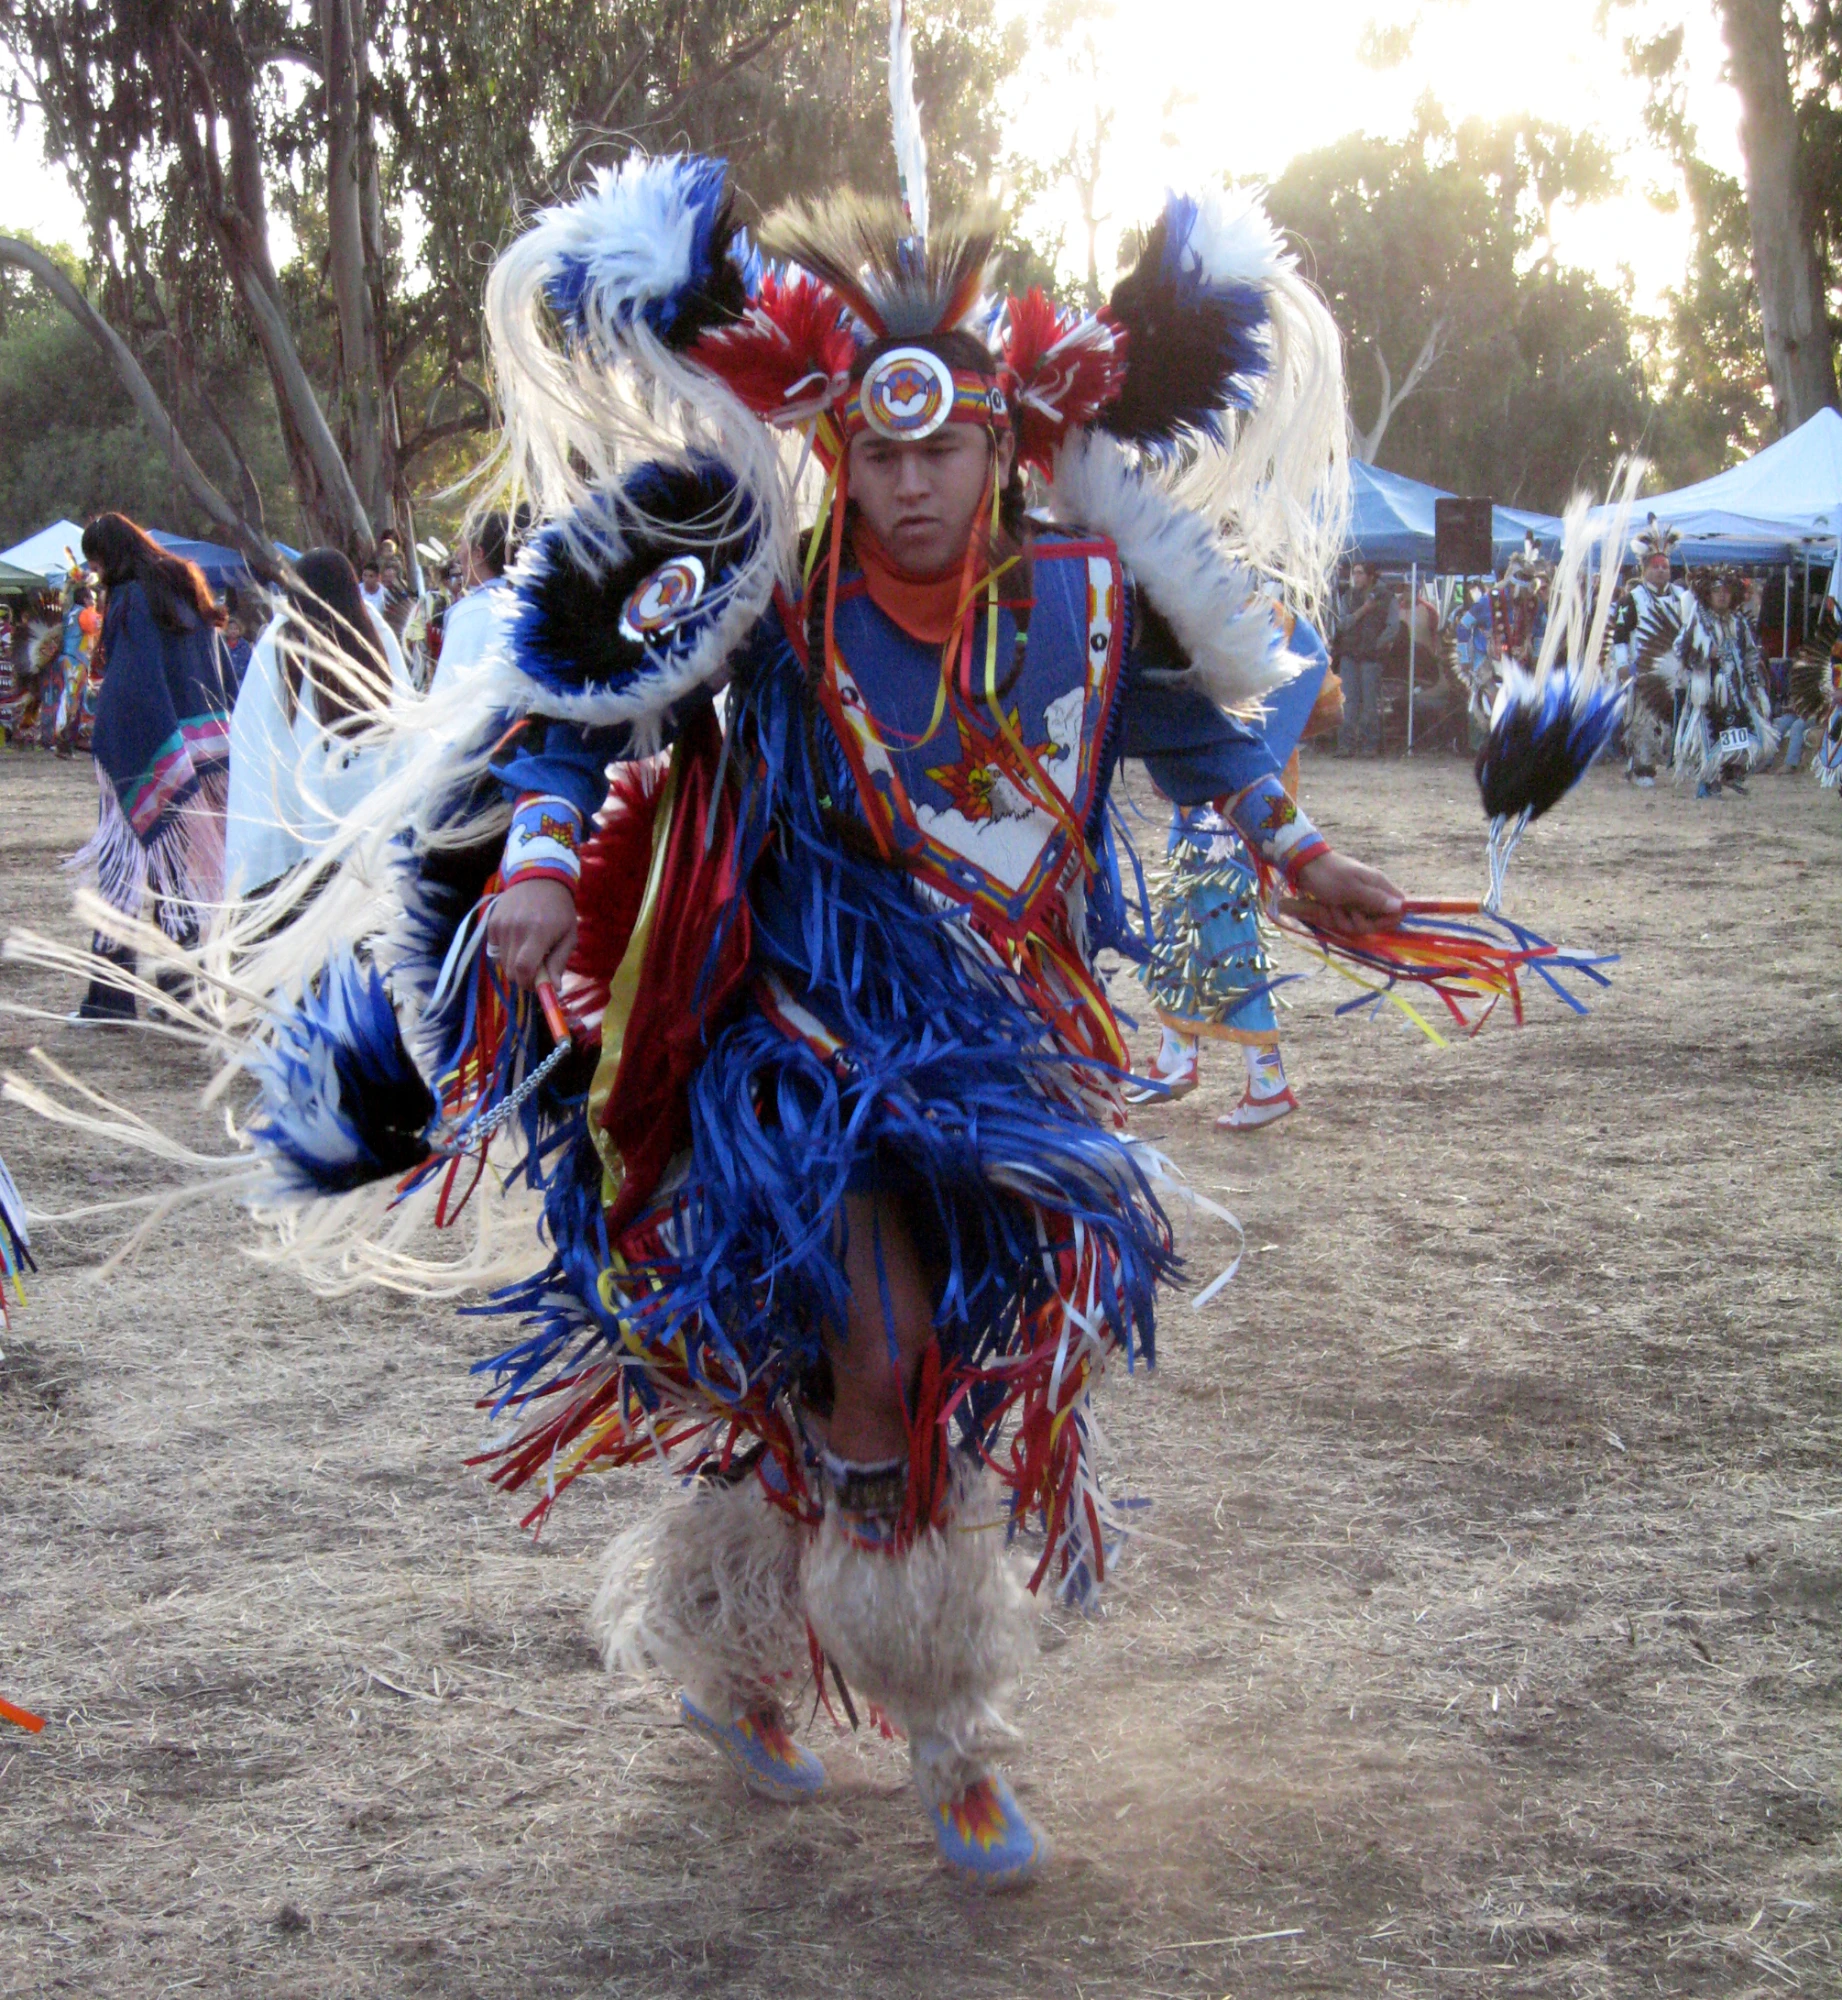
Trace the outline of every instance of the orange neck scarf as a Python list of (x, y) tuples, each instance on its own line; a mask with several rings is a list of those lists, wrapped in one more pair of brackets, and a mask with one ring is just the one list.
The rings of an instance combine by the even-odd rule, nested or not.
[(852, 554), (863, 574), (869, 595), (879, 609), (910, 636), (939, 647), (955, 633), (962, 604), (962, 565), (958, 562), (934, 576), (916, 576), (899, 568), (859, 516), (852, 525)]
[[(904, 631), (924, 642), (942, 646), (957, 634), (967, 603), (964, 565), (958, 562), (935, 576), (917, 576), (898, 567), (859, 514), (853, 521), (851, 531), (852, 557), (863, 575), (870, 600)], [(1011, 588), (1001, 590), (1000, 603), (1015, 614), (1032, 604), (1023, 577), (1014, 574), (1005, 579)]]

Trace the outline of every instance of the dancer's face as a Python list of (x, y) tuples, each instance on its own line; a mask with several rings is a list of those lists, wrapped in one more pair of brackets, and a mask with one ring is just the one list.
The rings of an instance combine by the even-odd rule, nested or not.
[[(982, 427), (949, 422), (927, 439), (901, 443), (865, 430), (849, 445), (849, 491), (869, 528), (898, 567), (916, 576), (940, 575), (961, 563), (978, 520), (994, 455), (990, 434)], [(997, 446), (997, 481), (1000, 488), (1008, 481), (1013, 451), (1007, 436)]]
[(1667, 588), (1670, 578), (1670, 566), (1667, 557), (1653, 556), (1646, 560), (1643, 571), (1643, 577), (1646, 584), (1652, 591), (1660, 593)]

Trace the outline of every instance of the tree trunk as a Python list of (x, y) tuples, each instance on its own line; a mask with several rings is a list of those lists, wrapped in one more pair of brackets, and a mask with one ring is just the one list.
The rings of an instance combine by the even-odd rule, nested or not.
[(382, 258), (382, 218), (374, 149), (370, 146), (364, 97), (367, 57), (354, 0), (320, 0), (326, 116), (329, 271), (339, 325), (344, 412), (350, 425), (352, 477), (373, 525), (380, 528), (393, 518), (396, 454), (383, 361), (377, 300)]
[(226, 499), (195, 461), (178, 433), (175, 422), (131, 350), (59, 268), (36, 247), (11, 237), (0, 235), (0, 263), (25, 270), (38, 280), (103, 352), (148, 428), (169, 453), (177, 478), (218, 529), (249, 556), (265, 575), (277, 575), (285, 565), (265, 534)]
[(1837, 382), (1812, 215), (1799, 177), (1799, 137), (1788, 72), (1782, 0), (1720, 0), (1733, 80), (1741, 101), (1740, 135), (1753, 256), (1773, 398), (1782, 431), (1794, 430), (1821, 409), (1838, 405)]
[(1352, 415), (1350, 447), (1351, 455), (1363, 464), (1373, 464), (1394, 414), (1418, 390), (1442, 352), (1444, 320), (1434, 322), (1398, 391), (1394, 388), (1391, 371), (1378, 336), (1373, 349), (1380, 378), (1380, 395), (1375, 422), (1366, 434), (1356, 431)]
[[(155, 50), (163, 97), (174, 107), (172, 130), (185, 169), (196, 185), (225, 266), (247, 310), (269, 373), (296, 493), (311, 532), (321, 541), (346, 549), (371, 547), (373, 539), (369, 518), (299, 355), (284, 312), (269, 246), (260, 139), (253, 99), (254, 75), (248, 63), (227, 58), (215, 77), (177, 28)], [(219, 127), (230, 137), (228, 175), (219, 152)]]

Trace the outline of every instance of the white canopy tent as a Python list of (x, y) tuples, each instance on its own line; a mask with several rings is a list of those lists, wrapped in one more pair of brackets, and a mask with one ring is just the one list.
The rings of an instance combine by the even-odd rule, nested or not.
[[(1775, 544), (1780, 562), (1794, 553), (1827, 560), (1842, 529), (1842, 412), (1824, 408), (1794, 432), (1766, 447), (1748, 460), (1711, 478), (1638, 502), (1637, 523), (1649, 512), (1678, 531), (1686, 544), (1714, 543), (1708, 559), (1773, 560), (1762, 549)], [(1611, 508), (1594, 509), (1595, 522), (1610, 519)]]
[(80, 558), (80, 547), (83, 530), (78, 524), (67, 520), (56, 521), (9, 549), (0, 551), (0, 562), (45, 578), (55, 575), (61, 583), (75, 559)]
[(1689, 536), (1701, 513), (1736, 515), (1786, 529), (1793, 539), (1833, 539), (1842, 528), (1842, 413), (1829, 407), (1740, 465), (1646, 504)]
[[(1708, 479), (1640, 501), (1632, 523), (1635, 531), (1650, 513), (1682, 535), (1681, 557), (1691, 565), (1727, 563), (1783, 565), (1785, 615), (1782, 648), (1788, 654), (1795, 639), (1796, 619), (1791, 607), (1794, 564), (1803, 567), (1803, 631), (1808, 636), (1812, 613), (1812, 571), (1830, 571), (1829, 590), (1834, 591), (1837, 560), (1842, 553), (1842, 413), (1828, 407), (1745, 462)], [(1595, 526), (1610, 520), (1612, 508), (1594, 509)]]

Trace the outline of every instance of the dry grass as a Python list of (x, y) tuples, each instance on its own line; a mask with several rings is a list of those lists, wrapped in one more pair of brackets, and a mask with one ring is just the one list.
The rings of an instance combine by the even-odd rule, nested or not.
[[(1209, 1123), (1240, 1088), (1228, 1064), (1145, 1128), (1248, 1224), (1246, 1271), (1203, 1315), (1172, 1302), (1159, 1372), (1106, 1389), (1119, 1489), (1154, 1503), (1103, 1620), (1052, 1620), (1013, 1775), (1059, 1843), (1050, 1877), (1026, 1897), (982, 1904), (941, 1878), (891, 1750), (814, 1731), (841, 1782), (830, 1801), (787, 1814), (752, 1806), (671, 1723), (662, 1694), (608, 1682), (581, 1632), (594, 1552), (647, 1496), (639, 1474), (576, 1492), (537, 1546), (460, 1463), (475, 1437), (464, 1366), (479, 1339), (440, 1311), (378, 1297), (323, 1306), (245, 1261), (220, 1218), (182, 1218), (158, 1252), (97, 1283), (97, 1230), (44, 1228), (42, 1272), (0, 1367), (0, 1691), (49, 1715), (42, 1737), (0, 1736), (0, 1990), (10, 1994), (832, 1996), (1717, 1995), (1842, 1991), (1836, 1900), (1842, 1877), (1837, 1155), (1842, 809), (1805, 782), (1760, 779), (1744, 803), (1636, 795), (1602, 772), (1517, 863), (1515, 906), (1571, 940), (1621, 946), (1620, 982), (1584, 1023), (1544, 1006), (1530, 1028), (1436, 1054), (1391, 1027), (1329, 1022), (1330, 981), (1299, 989), (1288, 1037), (1306, 1111), (1263, 1140), (1228, 1142)], [(1477, 881), (1480, 829), (1465, 767), (1444, 759), (1411, 767), (1307, 766), (1307, 799), (1334, 834), (1425, 892)], [(9, 756), (0, 765), (0, 853), (8, 921), (66, 928), (54, 856), (77, 846), (94, 803), (87, 770)], [(191, 1128), (197, 1061), (167, 1042), (49, 1033), (48, 1044), (106, 1087)], [(6, 1109), (0, 1147), (45, 1208), (148, 1185), (138, 1163), (100, 1158)], [(75, 997), (8, 968), (6, 995), (61, 1006)], [(8, 1060), (45, 1032), (0, 1020)], [(1198, 1230), (1194, 1267), (1207, 1276), (1224, 1245)]]

